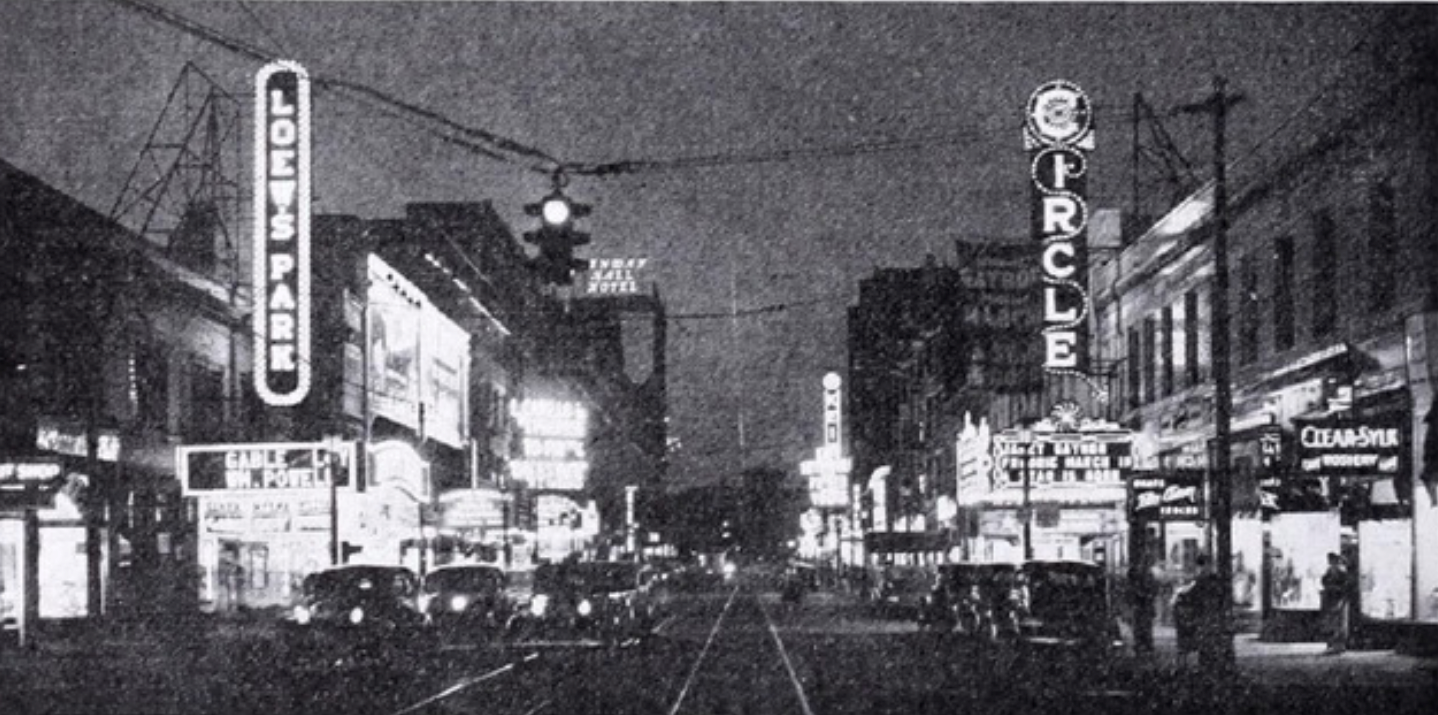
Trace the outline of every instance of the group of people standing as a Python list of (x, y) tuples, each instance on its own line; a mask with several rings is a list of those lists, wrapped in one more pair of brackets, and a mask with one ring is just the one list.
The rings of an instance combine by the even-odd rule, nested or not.
[[(1137, 651), (1147, 652), (1153, 649), (1152, 629), (1160, 604), (1170, 608), (1181, 655), (1197, 654), (1200, 665), (1220, 665), (1224, 639), (1231, 635), (1231, 625), (1221, 621), (1226, 589), (1237, 589), (1237, 584), (1224, 583), (1206, 554), (1200, 554), (1195, 561), (1197, 572), (1194, 577), (1173, 591), (1171, 598), (1161, 592), (1159, 579), (1151, 570), (1139, 569), (1133, 573), (1134, 638)], [(1322, 623), (1326, 644), (1325, 654), (1336, 655), (1346, 651), (1350, 634), (1350, 598), (1352, 583), (1346, 560), (1339, 553), (1328, 553), (1328, 567), (1320, 580)]]

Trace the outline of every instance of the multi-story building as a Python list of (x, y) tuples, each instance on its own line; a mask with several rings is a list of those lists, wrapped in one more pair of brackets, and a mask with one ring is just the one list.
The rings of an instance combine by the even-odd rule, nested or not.
[(865, 533), (865, 552), (878, 561), (915, 559), (943, 549), (930, 533), (925, 498), (933, 475), (928, 473), (929, 416), (945, 386), (959, 384), (964, 375), (960, 361), (939, 359), (940, 354), (955, 354), (957, 350), (940, 350), (940, 342), (963, 337), (953, 329), (958, 324), (961, 288), (956, 271), (931, 256), (924, 266), (912, 269), (882, 269), (860, 283), (859, 303), (849, 309), (849, 386), (847, 407), (853, 468), (850, 478), (864, 491), (861, 524)]
[[(1253, 154), (1234, 158), (1230, 174), (1228, 220), (1230, 290), (1221, 303), (1213, 296), (1214, 187), (1204, 187), (1127, 245), (1114, 260), (1095, 270), (1097, 340), (1107, 354), (1123, 356), (1114, 404), (1120, 420), (1134, 429), (1136, 467), (1164, 479), (1228, 478), (1233, 492), (1232, 540), (1235, 608), (1273, 637), (1310, 637), (1318, 626), (1319, 582), (1329, 552), (1346, 555), (1357, 576), (1357, 632), (1371, 636), (1404, 624), (1438, 622), (1438, 482), (1423, 445), (1431, 440), (1438, 315), (1438, 244), (1432, 236), (1437, 216), (1429, 198), (1438, 183), (1438, 123), (1430, 109), (1438, 95), (1427, 71), (1438, 49), (1438, 29), (1425, 16), (1396, 9), (1392, 21), (1373, 33), (1384, 38), (1346, 56), (1346, 67), (1333, 83), (1316, 91), (1307, 114)], [(1200, 514), (1143, 523), (1158, 547), (1143, 555), (1171, 575), (1191, 571), (1196, 553), (1210, 550), (1215, 525)], [(1216, 432), (1211, 347), (1226, 351), (1232, 369), (1231, 464), (1212, 464), (1210, 442)], [(1211, 330), (1213, 310), (1226, 303), (1231, 331), (1216, 342)]]
[[(656, 327), (652, 374), (641, 385), (626, 381), (619, 330), (607, 328), (605, 302), (571, 306), (537, 283), (520, 245), (488, 204), (415, 204), (398, 220), (366, 220), (342, 216), (315, 217), (312, 382), (307, 398), (293, 407), (268, 407), (255, 396), (249, 297), (233, 278), (242, 272), (198, 248), (223, 245), (220, 235), (192, 237), (170, 249), (157, 245), (24, 173), (0, 163), (1, 240), (22, 249), (1, 273), (6, 329), (0, 343), (4, 416), (0, 423), (0, 576), (7, 621), (29, 624), (129, 607), (230, 609), (284, 604), (301, 575), (335, 561), (403, 562), (419, 569), (446, 559), (478, 558), (522, 567), (536, 556), (538, 486), (515, 474), (527, 446), (521, 418), (547, 385), (560, 385), (600, 428), (568, 437), (591, 459), (596, 484), (653, 484), (663, 471), (663, 325)], [(589, 542), (597, 542), (600, 519), (588, 484), (579, 485)], [(623, 488), (609, 490), (608, 520), (623, 514)], [(540, 459), (554, 458), (552, 438), (539, 435)], [(663, 311), (656, 294), (648, 308), (662, 323)]]
[[(1, 271), (0, 387), (3, 403), (3, 501), (0, 505), (0, 586), (5, 595), (6, 618), (17, 622), (100, 615), (110, 607), (125, 609), (169, 603), (168, 595), (188, 590), (193, 559), (193, 523), (187, 520), (175, 474), (174, 445), (256, 435), (264, 413), (241, 387), (242, 355), (248, 354), (245, 293), (216, 275), (191, 268), (168, 251), (11, 165), (0, 162), (0, 240), (13, 251)], [(208, 235), (188, 243), (217, 245), (218, 236)]]
[(984, 415), (996, 408), (1015, 409), (1035, 400), (1042, 383), (1038, 359), (1037, 322), (1031, 302), (1037, 275), (1031, 269), (1038, 252), (1026, 244), (957, 242), (957, 266), (941, 266), (931, 257), (925, 266), (913, 269), (886, 269), (861, 282), (859, 304), (851, 308), (849, 345), (851, 390), (848, 402), (855, 464), (852, 478), (864, 493), (866, 528), (872, 535), (868, 540), (870, 553), (920, 554), (930, 560), (953, 550), (966, 551), (979, 523), (975, 504), (959, 504), (955, 441), (967, 416)]

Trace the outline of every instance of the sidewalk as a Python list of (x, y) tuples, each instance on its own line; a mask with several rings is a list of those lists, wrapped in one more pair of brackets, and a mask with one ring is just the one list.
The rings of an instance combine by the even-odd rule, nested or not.
[[(1239, 633), (1234, 640), (1236, 661), (1239, 672), (1248, 679), (1279, 687), (1289, 686), (1431, 688), (1438, 694), (1438, 658), (1406, 654), (1393, 650), (1351, 650), (1339, 655), (1324, 655), (1326, 644), (1317, 642), (1261, 642), (1255, 633)], [(856, 595), (840, 591), (822, 590), (808, 593), (798, 609), (791, 606), (780, 630), (879, 635), (917, 632), (917, 625), (907, 621), (876, 618)], [(1159, 626), (1155, 628), (1153, 654), (1140, 657), (1128, 649), (1125, 657), (1139, 672), (1146, 671), (1156, 676), (1170, 677), (1198, 667), (1195, 655), (1189, 655), (1186, 664), (1178, 652), (1176, 635), (1173, 627)], [(777, 621), (785, 606), (776, 594), (765, 594), (760, 600)]]
[[(1235, 656), (1238, 670), (1244, 677), (1276, 685), (1340, 687), (1346, 686), (1438, 688), (1438, 659), (1402, 654), (1392, 650), (1352, 650), (1336, 655), (1325, 655), (1326, 644), (1318, 642), (1264, 642), (1253, 633), (1239, 633), (1234, 638)], [(1136, 659), (1139, 663), (1156, 671), (1169, 673), (1197, 667), (1196, 655), (1190, 655), (1185, 665), (1178, 651), (1176, 635), (1172, 627), (1158, 626), (1154, 634), (1154, 655)]]
[(5, 634), (10, 638), (0, 648), (0, 671), (18, 660), (52, 657), (123, 657), (142, 660), (149, 656), (173, 657), (178, 654), (200, 654), (245, 643), (257, 643), (272, 640), (280, 631), (279, 621), (269, 614), (249, 614), (213, 615), (196, 613), (159, 620), (133, 620), (117, 619), (48, 624), (38, 632), (31, 634), (30, 643), (23, 647), (18, 645), (13, 632)]

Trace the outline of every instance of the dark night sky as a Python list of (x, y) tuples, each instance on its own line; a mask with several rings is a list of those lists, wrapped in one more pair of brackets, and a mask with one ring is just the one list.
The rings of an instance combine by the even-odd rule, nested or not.
[[(675, 468), (677, 481), (708, 481), (742, 465), (794, 466), (818, 444), (822, 373), (845, 367), (845, 307), (854, 303), (857, 281), (879, 266), (916, 266), (929, 251), (951, 262), (953, 240), (1021, 240), (1027, 228), (1027, 168), (1019, 132), (1024, 101), (1041, 82), (1062, 78), (1081, 84), (1097, 106), (1098, 147), (1091, 156), (1091, 205), (1116, 208), (1128, 204), (1131, 96), (1140, 91), (1159, 109), (1201, 100), (1218, 73), (1250, 98), (1230, 121), (1236, 158), (1294, 120), (1345, 60), (1381, 4), (782, 3), (166, 2), (162, 6), (227, 35), (304, 64), (312, 74), (361, 83), (456, 121), (578, 163), (718, 157), (717, 165), (572, 179), (567, 193), (592, 204), (590, 256), (648, 256), (671, 313), (671, 434), (682, 442)], [(114, 202), (185, 61), (193, 62), (240, 97), (249, 97), (257, 63), (112, 2), (0, 2), (0, 157), (105, 211)], [(475, 155), (342, 93), (315, 92), (315, 211), (396, 217), (408, 201), (492, 200), (517, 234), (530, 226), (520, 207), (547, 192), (549, 179), (525, 161), (503, 162)], [(1175, 117), (1167, 126), (1193, 162), (1207, 162), (1208, 127), (1198, 119)], [(704, 315), (782, 305), (732, 321)], [(855, 151), (897, 141), (914, 146), (896, 151)], [(789, 161), (738, 161), (789, 153)], [(746, 449), (737, 446), (742, 414)]]

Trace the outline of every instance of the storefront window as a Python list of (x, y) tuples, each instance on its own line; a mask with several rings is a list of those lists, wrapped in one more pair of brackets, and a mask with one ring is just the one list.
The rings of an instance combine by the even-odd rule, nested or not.
[(1278, 513), (1270, 521), (1270, 542), (1269, 565), (1273, 608), (1285, 610), (1319, 610), (1321, 603), (1321, 578), (1327, 567), (1327, 554), (1340, 552), (1340, 527), (1338, 514), (1334, 512)]
[(1381, 620), (1398, 620), (1412, 618), (1412, 521), (1407, 519), (1364, 521), (1358, 524), (1359, 555), (1358, 560), (1359, 602), (1364, 617)]

